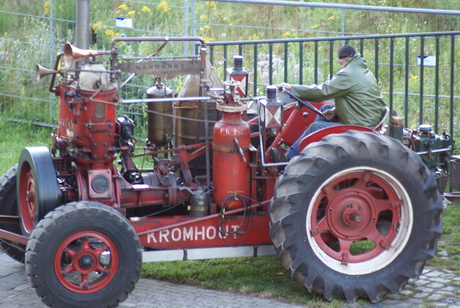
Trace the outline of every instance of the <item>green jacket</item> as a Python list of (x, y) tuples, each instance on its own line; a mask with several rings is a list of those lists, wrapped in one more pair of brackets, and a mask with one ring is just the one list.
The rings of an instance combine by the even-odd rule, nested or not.
[(385, 105), (376, 80), (374, 76), (367, 67), (367, 62), (358, 54), (341, 69), (337, 73), (332, 79), (327, 81), (320, 85), (312, 85), (308, 86), (298, 85), (292, 86), (291, 91), (292, 93), (302, 99), (315, 102), (319, 102), (331, 99), (335, 99), (336, 112), (339, 122), (346, 124), (358, 125), (373, 128), (379, 123), (383, 115), (385, 109)]

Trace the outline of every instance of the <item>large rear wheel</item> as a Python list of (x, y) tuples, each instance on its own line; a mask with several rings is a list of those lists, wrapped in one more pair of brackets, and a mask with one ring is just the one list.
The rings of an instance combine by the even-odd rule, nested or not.
[(377, 303), (386, 294), (400, 292), (408, 280), (421, 274), (426, 260), (432, 258), (436, 251), (437, 240), (442, 231), (441, 213), (443, 208), (442, 197), (439, 193), (434, 178), (417, 155), (393, 139), (370, 132), (351, 131), (343, 134), (332, 135), (305, 148), (301, 155), (291, 161), (276, 184), (274, 197), (270, 208), (271, 222), (270, 226), (271, 236), (281, 262), (295, 280), (312, 292), (324, 295), (327, 299), (344, 298), (351, 302), (361, 297)]
[[(16, 180), (18, 166), (16, 165), (8, 170), (0, 179), (0, 215), (8, 215), (17, 216), (17, 211)], [(0, 248), (9, 256), (20, 263), (24, 263), (25, 251), (25, 245), (24, 245), (4, 239), (0, 239)], [(21, 229), (18, 221), (18, 224), (0, 224), (0, 228), (17, 234), (21, 234)]]
[(139, 278), (142, 264), (142, 254), (140, 242), (134, 229), (127, 219), (117, 211), (103, 204), (92, 202), (81, 201), (58, 207), (39, 222), (33, 231), (27, 246), (26, 257), (26, 271), (32, 284), (39, 296), (45, 304), (54, 307), (114, 307), (126, 299), (133, 289)]

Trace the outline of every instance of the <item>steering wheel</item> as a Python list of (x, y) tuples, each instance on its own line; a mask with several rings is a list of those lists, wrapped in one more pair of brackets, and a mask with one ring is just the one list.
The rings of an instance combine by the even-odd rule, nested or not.
[(288, 90), (282, 87), (283, 88), (279, 88), (278, 90), (287, 94), (291, 97), (296, 100), (300, 103), (308, 108), (323, 118), (326, 119), (323, 113), (322, 112), (307, 101), (301, 99), (292, 93)]

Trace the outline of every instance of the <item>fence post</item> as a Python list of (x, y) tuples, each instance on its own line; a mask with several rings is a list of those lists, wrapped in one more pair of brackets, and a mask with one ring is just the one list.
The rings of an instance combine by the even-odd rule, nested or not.
[(75, 38), (75, 43), (76, 47), (83, 49), (89, 49), (90, 33), (89, 27), (90, 25), (90, 0), (76, 0), (76, 15)]

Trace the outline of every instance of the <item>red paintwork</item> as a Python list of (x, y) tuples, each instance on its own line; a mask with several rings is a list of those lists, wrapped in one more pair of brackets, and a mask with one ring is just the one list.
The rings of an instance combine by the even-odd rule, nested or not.
[[(154, 249), (171, 249), (194, 248), (219, 247), (247, 245), (268, 244), (272, 244), (268, 229), (269, 221), (269, 216), (267, 211), (259, 212), (252, 212), (248, 207), (244, 216), (242, 208), (231, 211), (224, 215), (219, 213), (199, 218), (191, 218), (188, 216), (164, 217), (141, 219), (132, 219), (131, 222), (138, 234), (142, 245)], [(236, 231), (243, 231), (243, 234), (235, 234)], [(222, 234), (219, 230), (223, 230)]]
[[(228, 209), (238, 208), (243, 206), (241, 199), (229, 197), (229, 195), (240, 195), (250, 197), (250, 172), (249, 163), (250, 129), (248, 123), (242, 120), (240, 112), (223, 112), (223, 116), (221, 120), (215, 124), (213, 132), (213, 172), (214, 200), (218, 206), (224, 206)], [(242, 153), (238, 152), (240, 148)]]
[[(55, 254), (53, 262), (55, 275), (63, 287), (75, 293), (86, 294), (93, 293), (101, 290), (107, 286), (113, 279), (118, 269), (119, 258), (117, 249), (115, 245), (108, 237), (101, 233), (93, 231), (83, 231), (72, 234), (61, 243)], [(108, 264), (101, 263), (103, 252), (109, 253), (110, 259)]]

